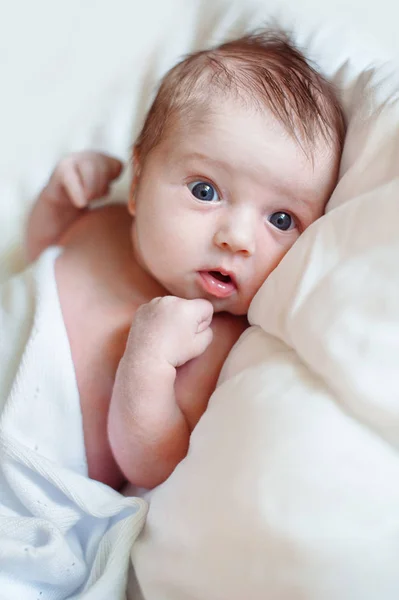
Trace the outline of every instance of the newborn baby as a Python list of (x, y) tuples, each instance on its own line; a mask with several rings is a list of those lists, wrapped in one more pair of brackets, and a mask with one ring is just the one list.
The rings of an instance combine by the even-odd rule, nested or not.
[(148, 489), (164, 481), (187, 452), (190, 435), (207, 406), (227, 354), (247, 324), (246, 313), (255, 293), (303, 231), (321, 215), (336, 183), (345, 128), (341, 110), (332, 87), (306, 61), (302, 54), (281, 34), (266, 32), (245, 37), (190, 56), (171, 69), (163, 80), (134, 147), (134, 176), (127, 204), (88, 209), (90, 202), (104, 195), (123, 167), (117, 159), (91, 151), (63, 158), (33, 208), (28, 222), (26, 243), (29, 259), (33, 261), (50, 245), (63, 247), (54, 264), (57, 290), (72, 357), (80, 399), (89, 476), (118, 489), (126, 480)]

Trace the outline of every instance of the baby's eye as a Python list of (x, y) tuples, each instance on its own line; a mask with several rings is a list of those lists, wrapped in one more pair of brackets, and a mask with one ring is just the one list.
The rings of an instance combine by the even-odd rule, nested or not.
[(195, 198), (205, 202), (218, 202), (219, 198), (218, 194), (213, 185), (209, 184), (210, 183), (199, 181), (188, 184), (188, 187)]
[(269, 216), (268, 219), (271, 224), (278, 229), (282, 231), (286, 231), (295, 228), (295, 222), (291, 215), (282, 211), (278, 211)]

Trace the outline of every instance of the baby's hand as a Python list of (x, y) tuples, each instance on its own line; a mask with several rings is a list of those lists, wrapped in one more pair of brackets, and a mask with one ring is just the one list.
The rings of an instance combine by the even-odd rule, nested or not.
[(111, 182), (119, 176), (124, 165), (116, 158), (94, 151), (85, 151), (68, 155), (59, 162), (54, 171), (47, 186), (53, 192), (52, 196), (63, 204), (68, 203), (72, 204), (75, 208), (80, 209), (86, 208), (91, 201), (103, 197), (108, 193)]
[(34, 204), (28, 219), (26, 233), (26, 254), (29, 261), (33, 261), (46, 247), (60, 242), (62, 236), (81, 214), (91, 201), (102, 197), (108, 192), (110, 184), (121, 172), (123, 165), (119, 160), (107, 155), (92, 151), (86, 151), (69, 155), (60, 161), (51, 176), (49, 181)]
[(127, 349), (147, 363), (153, 361), (165, 361), (175, 368), (202, 354), (212, 341), (213, 334), (210, 326), (213, 314), (213, 308), (211, 303), (204, 299), (193, 299), (189, 300), (171, 296), (157, 297), (137, 310), (130, 332)]

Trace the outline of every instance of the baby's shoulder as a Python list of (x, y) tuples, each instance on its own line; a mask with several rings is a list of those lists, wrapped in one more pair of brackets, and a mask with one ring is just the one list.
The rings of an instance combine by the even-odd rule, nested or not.
[(74, 249), (80, 249), (87, 252), (89, 248), (96, 247), (98, 251), (102, 247), (110, 245), (114, 246), (118, 246), (129, 241), (129, 235), (131, 224), (131, 219), (125, 204), (115, 204), (100, 207), (82, 212), (82, 216), (75, 221), (67, 230), (60, 239), (59, 243), (65, 250)]
[(126, 343), (126, 339), (135, 309), (134, 303), (127, 302), (130, 281), (126, 282), (124, 265), (119, 262), (125, 260), (123, 247), (130, 238), (129, 216), (125, 207), (109, 206), (87, 212), (71, 226), (60, 242), (63, 249), (55, 263), (55, 274), (59, 300), (70, 347), (78, 384), (82, 407), (93, 407), (93, 402), (104, 407), (109, 401), (116, 370)]
[(85, 335), (89, 339), (93, 335), (86, 333), (89, 329), (111, 335), (112, 329), (120, 327), (123, 320), (129, 319), (134, 307), (123, 300), (128, 297), (126, 289), (130, 290), (131, 283), (126, 274), (126, 265), (131, 254), (129, 214), (123, 205), (103, 207), (86, 212), (68, 230), (59, 242), (62, 251), (56, 262), (55, 271), (59, 298), (68, 332), (77, 338)]
[[(131, 218), (125, 205), (109, 205), (86, 211), (73, 223), (61, 238), (59, 244), (63, 250), (58, 262), (58, 273), (60, 278), (64, 278), (70, 283), (80, 281), (80, 287), (99, 292), (112, 289), (114, 280), (126, 271), (123, 267), (131, 258), (131, 240), (130, 236)], [(78, 285), (72, 285), (71, 289), (76, 289)]]

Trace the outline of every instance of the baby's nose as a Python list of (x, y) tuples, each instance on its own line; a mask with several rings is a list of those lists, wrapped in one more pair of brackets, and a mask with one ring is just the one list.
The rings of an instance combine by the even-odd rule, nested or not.
[(254, 220), (251, 214), (242, 214), (242, 212), (237, 211), (234, 215), (220, 224), (215, 234), (214, 241), (219, 248), (235, 253), (239, 253), (248, 257), (253, 255), (255, 251), (255, 225)]

